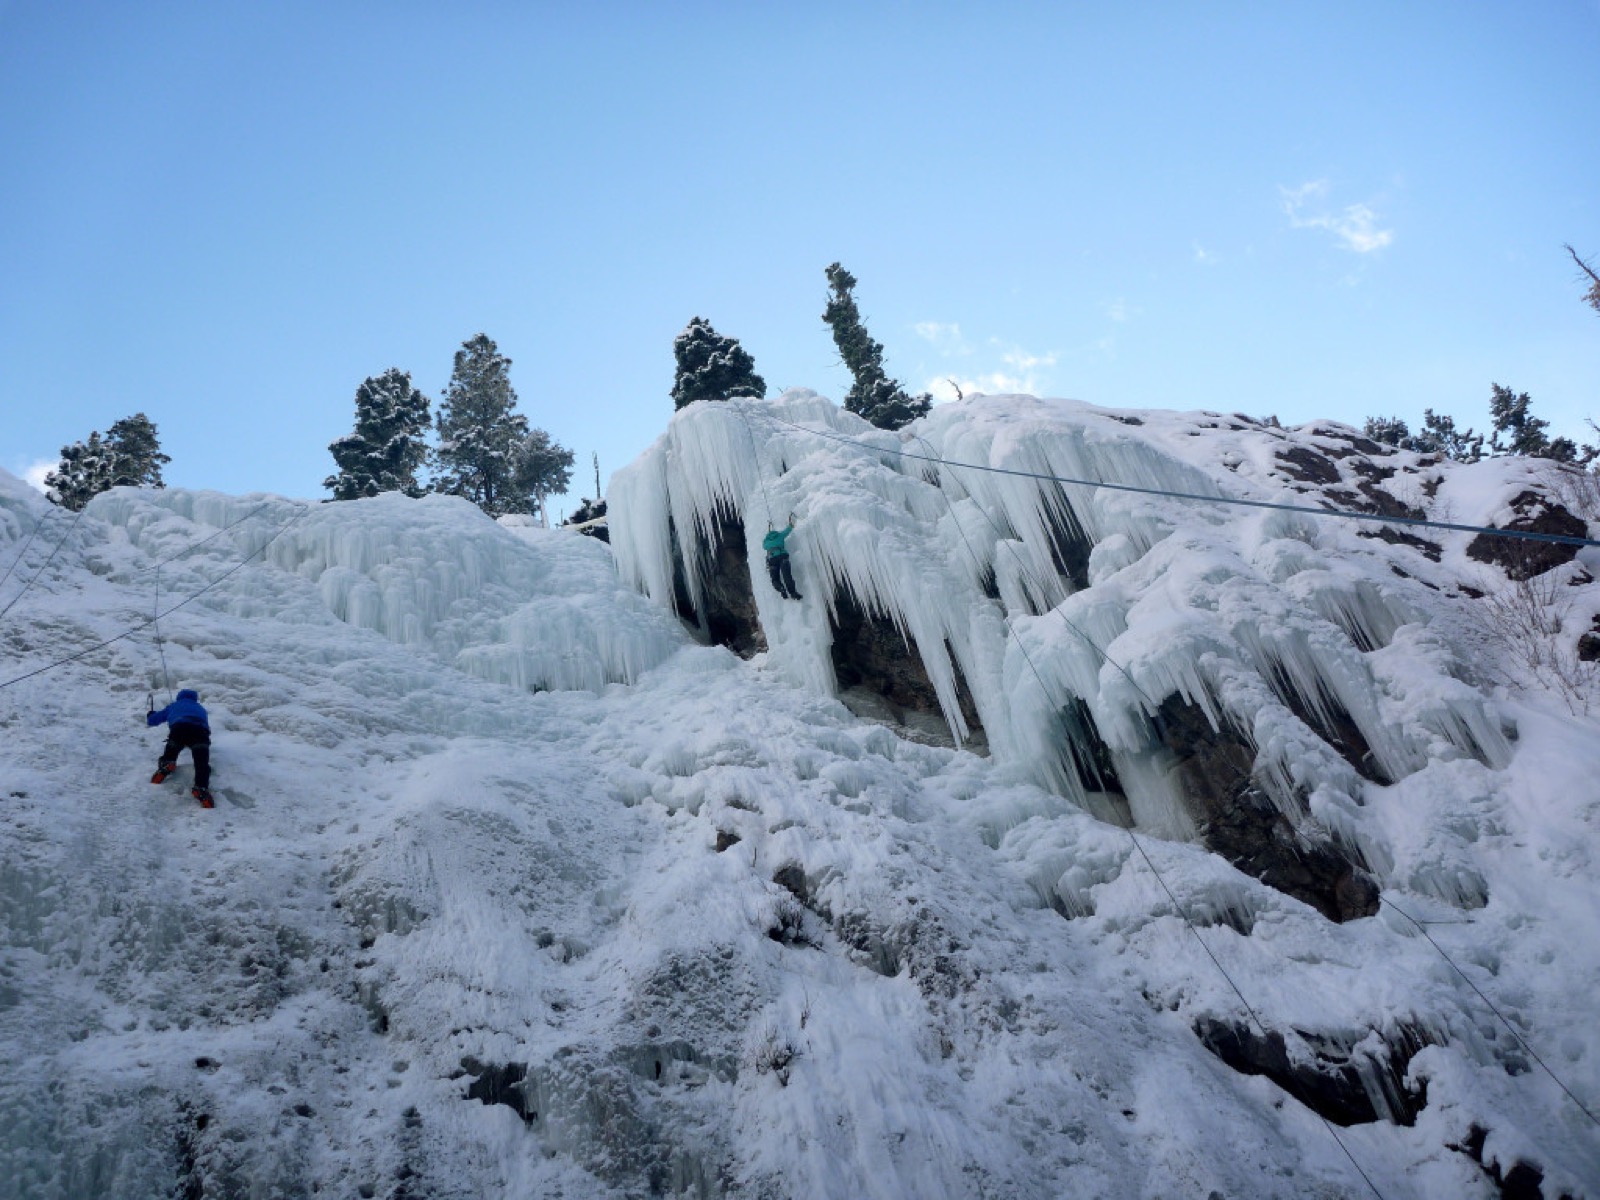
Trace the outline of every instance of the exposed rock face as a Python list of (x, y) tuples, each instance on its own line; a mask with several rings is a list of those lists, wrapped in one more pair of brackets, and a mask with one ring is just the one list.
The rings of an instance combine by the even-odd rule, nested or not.
[[(837, 681), (844, 699), (860, 715), (883, 718), (915, 730), (921, 740), (948, 740), (944, 722), (938, 698), (914, 639), (900, 632), (886, 617), (865, 612), (847, 591), (835, 594), (832, 657)], [(958, 674), (957, 681), (961, 711), (979, 749), (982, 745), (982, 726), (968, 688)], [(862, 698), (850, 695), (860, 689), (880, 699), (885, 707), (883, 712), (863, 712)]]
[[(860, 717), (888, 723), (913, 740), (952, 744), (935, 689), (915, 642), (881, 614), (866, 613), (847, 591), (834, 596), (834, 669), (842, 699)], [(743, 659), (766, 651), (766, 637), (751, 585), (745, 523), (726, 509), (717, 509), (712, 539), (696, 538), (696, 554), (701, 555), (701, 604), (691, 601), (682, 560), (674, 563), (674, 600), (679, 616), (696, 624), (712, 645), (725, 646)], [(977, 709), (963, 680), (956, 678), (962, 713), (973, 735), (965, 747), (981, 754), (987, 747)]]
[[(1331, 920), (1344, 921), (1372, 915), (1378, 908), (1378, 888), (1334, 847), (1311, 842), (1293, 828), (1252, 777), (1255, 750), (1233, 730), (1214, 730), (1200, 710), (1172, 695), (1163, 703), (1158, 720), (1162, 741), (1176, 758), (1183, 788), (1204, 845), (1255, 878), (1309, 904)], [(885, 617), (866, 612), (847, 591), (835, 593), (832, 659), (842, 698), (860, 716), (890, 723), (915, 740), (942, 740), (944, 725), (937, 696), (915, 643)], [(767, 648), (746, 567), (746, 533), (737, 516), (718, 510), (715, 548), (703, 540), (697, 545), (706, 567), (699, 611), (689, 601), (686, 588), (678, 588), (679, 614), (697, 623), (710, 640), (747, 658)], [(1385, 783), (1354, 723), (1333, 707), (1336, 727), (1318, 729), (1364, 774)], [(1072, 761), (1086, 788), (1116, 790), (1116, 779), (1108, 761), (1080, 761), (1076, 754)], [(968, 689), (957, 677), (963, 715), (975, 735), (971, 749), (984, 750), (982, 726)], [(1065, 739), (1072, 746), (1084, 740), (1084, 731), (1075, 727)], [(1086, 712), (1062, 715), (1067, 726), (1082, 720)]]
[(1315, 731), (1365, 778), (1384, 785), (1395, 782), (1376, 759), (1367, 740), (1346, 708), (1333, 696), (1322, 692), (1320, 711), (1314, 711), (1280, 672), (1274, 672), (1272, 680), (1274, 692), (1299, 720)]
[(1378, 889), (1367, 876), (1356, 871), (1345, 857), (1330, 847), (1309, 842), (1293, 828), (1252, 777), (1255, 751), (1232, 729), (1214, 730), (1201, 710), (1174, 695), (1162, 702), (1157, 725), (1164, 745), (1174, 754), (1188, 804), (1203, 843), (1249, 875), (1316, 908), (1332, 921), (1344, 921), (1372, 915), (1378, 910)]
[[(911, 739), (952, 745), (934, 687), (915, 643), (884, 616), (865, 612), (847, 591), (835, 594), (832, 658), (843, 700), (860, 716), (893, 724)], [(750, 582), (746, 531), (743, 522), (727, 509), (717, 509), (713, 544), (705, 538), (697, 539), (696, 551), (701, 557), (702, 597), (698, 609), (690, 599), (681, 560), (675, 564), (675, 603), (680, 616), (696, 624), (712, 644), (726, 646), (745, 659), (768, 649)], [(986, 747), (977, 710), (966, 685), (958, 676), (958, 693), (964, 717), (973, 736), (966, 747), (982, 752)]]
[(1341, 480), (1341, 475), (1336, 465), (1328, 458), (1306, 447), (1297, 446), (1277, 453), (1276, 458), (1284, 473), (1301, 482), (1324, 484), (1338, 484)]
[[(1503, 1171), (1498, 1162), (1484, 1163), (1484, 1151), (1489, 1131), (1475, 1124), (1470, 1127), (1466, 1137), (1461, 1144), (1448, 1143), (1448, 1148), (1465, 1154), (1478, 1164), (1499, 1190), (1502, 1200), (1544, 1200), (1543, 1181), (1544, 1172), (1540, 1167), (1525, 1160), (1517, 1160), (1508, 1171)], [(1566, 1193), (1562, 1193), (1561, 1200), (1574, 1200)]]
[(1600, 617), (1596, 617), (1593, 622), (1593, 629), (1581, 636), (1577, 644), (1577, 655), (1580, 661), (1591, 662), (1600, 661)]
[(462, 1074), (476, 1077), (463, 1098), (508, 1106), (556, 1152), (565, 1152), (619, 1188), (646, 1182), (649, 1195), (690, 1196), (705, 1200), (724, 1195), (718, 1154), (708, 1158), (706, 1145), (682, 1137), (681, 1129), (694, 1127), (681, 1110), (694, 1107), (699, 1089), (712, 1078), (730, 1082), (738, 1077), (738, 1063), (727, 1057), (708, 1059), (686, 1041), (655, 1039), (606, 1051), (591, 1045), (563, 1046), (544, 1064), (484, 1064), (470, 1058), (462, 1061)]
[[(1512, 580), (1525, 580), (1572, 561), (1579, 549), (1575, 545), (1498, 537), (1481, 533), (1467, 548), (1468, 557), (1500, 566)], [(1510, 502), (1517, 516), (1499, 528), (1581, 538), (1587, 536), (1587, 524), (1551, 498), (1529, 490), (1521, 493)]]
[(675, 563), (675, 601), (680, 616), (695, 623), (713, 644), (726, 646), (745, 659), (768, 649), (765, 635), (761, 627), (748, 572), (746, 532), (742, 520), (723, 507), (716, 510), (712, 540), (697, 539), (696, 549), (702, 560), (702, 598), (698, 610), (690, 599), (681, 560)]
[[(1220, 430), (1222, 466), (1259, 485), (1300, 493), (1296, 507), (1349, 509), (1380, 518), (1419, 518), (1443, 475), (1438, 461), (1380, 445), (1349, 427), (1321, 422), (1292, 431), (1214, 412), (1168, 419), (1131, 418), (1042, 403), (1005, 405), (1003, 422), (982, 409), (950, 410), (921, 435), (952, 467), (938, 475), (892, 461), (887, 443), (866, 457), (805, 435), (773, 432), (754, 466), (744, 451), (751, 434), (715, 406), (679, 414), (671, 438), (622, 488), (648, 537), (619, 531), (619, 564), (661, 601), (671, 549), (681, 578), (701, 579), (692, 609), (680, 581), (676, 605), (714, 643), (801, 667), (808, 679), (832, 677), (850, 710), (915, 740), (951, 743), (933, 680), (958, 661), (977, 671), (988, 731), (958, 671), (954, 679), (963, 721), (1035, 783), (1076, 796), (1108, 822), (1178, 791), (1204, 845), (1250, 875), (1341, 922), (1375, 913), (1378, 893), (1359, 854), (1301, 817), (1286, 787), (1308, 794), (1323, 782), (1357, 824), (1361, 786), (1318, 748), (1299, 753), (1313, 733), (1371, 783), (1388, 785), (1424, 752), (1410, 733), (1388, 735), (1359, 694), (1371, 670), (1324, 625), (1337, 625), (1357, 654), (1373, 653), (1411, 618), (1391, 581), (1366, 578), (1381, 568), (1434, 589), (1441, 546), (1407, 530), (1365, 523), (1354, 531), (1372, 539), (1349, 567), (1329, 553), (1350, 535), (1304, 532), (1323, 523), (1274, 516), (1261, 526), (1263, 545), (1242, 545), (1230, 523), (1190, 525), (1188, 508), (1037, 481), (1101, 479), (1192, 497), (1217, 488), (1215, 479), (1162, 448), (1177, 436)], [(1135, 616), (1126, 646), (1162, 681), (1189, 669), (1180, 659), (1216, 652), (1224, 670), (1254, 671), (1288, 711), (1254, 708), (1254, 684), (1219, 695), (1217, 722), (1173, 697), (1162, 706), (1152, 752), (1175, 764), (1155, 797), (1132, 760), (1147, 716), (1073, 660), (1082, 646), (1040, 628), (1032, 638), (1061, 691), (1054, 713), (1038, 713), (1032, 687), (992, 686), (1003, 674), (1010, 617), (1037, 616), (1067, 602), (1107, 640), (1122, 636), (1120, 620)], [(782, 509), (806, 496), (807, 550), (833, 587), (831, 636), (767, 640), (751, 590), (750, 544), (735, 507), (759, 521), (774, 475)], [(810, 394), (785, 400), (804, 421), (835, 425), (838, 442), (873, 437)], [(1472, 698), (1449, 693), (1448, 739), (1482, 758), (1470, 733), (1485, 726)], [(1136, 563), (1144, 594), (1158, 578), (1181, 618), (1161, 630), (1163, 604), (1126, 605)], [(964, 544), (975, 571), (950, 575), (948, 597), (923, 567), (932, 552), (958, 560)], [(986, 458), (1004, 480), (954, 467)], [(676, 538), (692, 519), (701, 542)], [(1148, 439), (1127, 429), (1155, 425)], [(1339, 777), (1319, 782), (1323, 763)]]
[(1050, 548), (1053, 564), (1058, 574), (1070, 580), (1075, 591), (1089, 587), (1088, 564), (1094, 545), (1084, 530), (1081, 522), (1068, 503), (1062, 502), (1048, 506)]
[(1416, 1027), (1404, 1027), (1395, 1034), (1378, 1038), (1383, 1052), (1373, 1053), (1371, 1031), (1364, 1030), (1358, 1035), (1317, 1035), (1296, 1031), (1299, 1053), (1291, 1055), (1284, 1035), (1275, 1029), (1262, 1034), (1252, 1025), (1225, 1022), (1204, 1016), (1196, 1022), (1195, 1031), (1207, 1048), (1231, 1067), (1246, 1074), (1265, 1075), (1329, 1121), (1342, 1127), (1384, 1119), (1410, 1126), (1426, 1103), (1426, 1090), (1408, 1091), (1403, 1082), (1412, 1057), (1435, 1039)]

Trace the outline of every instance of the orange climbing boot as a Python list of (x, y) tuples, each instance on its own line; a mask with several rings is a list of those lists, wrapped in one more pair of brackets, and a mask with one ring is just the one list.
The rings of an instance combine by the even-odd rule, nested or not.
[(156, 770), (151, 779), (151, 784), (160, 784), (174, 772), (176, 766), (175, 762), (160, 761)]
[(211, 809), (215, 807), (213, 795), (208, 788), (194, 787), (191, 792), (192, 796), (199, 801), (202, 808)]

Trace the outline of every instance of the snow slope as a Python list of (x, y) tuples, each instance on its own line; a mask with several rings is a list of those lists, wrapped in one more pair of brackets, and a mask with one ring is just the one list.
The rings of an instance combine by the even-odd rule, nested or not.
[[(1496, 1184), (1461, 1147), (1479, 1126), (1485, 1163), (1538, 1165), (1547, 1195), (1600, 1196), (1600, 1134), (1415, 928), (1392, 913), (1337, 925), (1188, 841), (1154, 779), (1134, 815), (1165, 836), (1133, 839), (1038, 761), (1019, 639), (1033, 639), (1044, 678), (1081, 687), (1109, 732), (1139, 701), (1044, 620), (1059, 605), (1150, 689), (1188, 663), (1195, 692), (1244, 708), (1247, 676), (1227, 669), (1248, 618), (1209, 660), (1170, 621), (1209, 597), (1252, 613), (1337, 607), (1373, 628), (1374, 651), (1295, 660), (1378, 707), (1371, 730), (1393, 729), (1396, 782), (1381, 786), (1319, 758), (1311, 811), (1340, 817), (1381, 868), (1382, 881), (1591, 1111), (1600, 1111), (1600, 922), (1593, 885), (1600, 834), (1600, 738), (1550, 695), (1471, 689), (1451, 666), (1462, 644), (1443, 588), (1470, 571), (1453, 543), (1442, 560), (1277, 518), (1193, 513), (1106, 494), (1073, 507), (1098, 522), (1090, 588), (1025, 598), (1055, 571), (1024, 570), (987, 538), (1008, 625), (951, 539), (987, 529), (975, 507), (1006, 513), (1024, 556), (1041, 552), (1024, 497), (971, 477), (946, 480), (953, 508), (917, 475), (769, 423), (754, 455), (696, 405), (668, 430), (696, 460), (647, 454), (610, 498), (621, 579), (604, 544), (554, 531), (498, 526), (462, 502), (385, 497), (330, 506), (176, 491), (108, 493), (77, 522), (0, 474), (0, 565), (0, 607), (38, 578), (0, 622), (5, 682), (87, 649), (210, 587), (152, 627), (0, 690), (0, 1044), (0, 1194), (23, 1196), (1199, 1196), (1495, 1196)], [(941, 594), (903, 614), (919, 645), (949, 644), (987, 718), (993, 758), (904, 741), (834, 701), (825, 669), (824, 577), (894, 596)], [(918, 431), (941, 456), (977, 462), (1018, 431), (1017, 452), (1213, 489), (1270, 487), (1255, 430), (1194, 429), (1200, 418), (1141, 413), (1142, 427), (1018, 398), (934, 414)], [(801, 511), (795, 563), (808, 604), (789, 607), (756, 589), (773, 650), (751, 663), (695, 642), (659, 601), (672, 580), (663, 516), (706, 509), (718, 490), (744, 510)], [(1409, 1070), (1427, 1100), (1413, 1126), (1373, 1120), (1336, 1130), (1264, 1077), (1238, 1074), (1201, 1045), (1198, 1022), (1246, 1019), (1220, 963), (1266, 1026), (1351, 1058), (1382, 1103), (1387, 1081), (1358, 1047), (1405, 1028), (1427, 1035)], [(146, 783), (160, 735), (143, 727), (145, 696), (196, 686), (213, 714), (218, 809), (202, 813), (179, 787)], [(1515, 481), (1450, 478), (1458, 521), (1493, 516)], [(861, 435), (828, 401), (791, 393), (774, 413)], [(1268, 584), (1286, 531), (1320, 561)], [(1392, 560), (1442, 591), (1377, 587)], [(1475, 757), (1432, 714), (1454, 714), (1484, 742)], [(1274, 709), (1259, 741), (1275, 754), (1293, 730)], [(1139, 778), (1134, 725), (1120, 763)]]

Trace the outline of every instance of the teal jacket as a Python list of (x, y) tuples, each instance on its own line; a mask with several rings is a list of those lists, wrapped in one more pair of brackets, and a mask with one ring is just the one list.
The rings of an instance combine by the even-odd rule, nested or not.
[(794, 526), (792, 523), (782, 530), (769, 530), (764, 537), (762, 545), (764, 550), (769, 558), (785, 554), (786, 550), (785, 544), (786, 538), (793, 532)]

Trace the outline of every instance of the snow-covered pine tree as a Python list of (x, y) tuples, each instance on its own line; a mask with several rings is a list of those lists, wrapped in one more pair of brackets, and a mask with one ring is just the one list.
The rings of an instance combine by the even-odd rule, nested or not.
[(414, 498), (426, 493), (416, 477), (427, 458), (426, 438), (431, 422), (429, 398), (413, 386), (410, 373), (392, 367), (376, 377), (367, 377), (355, 393), (355, 431), (328, 445), (340, 471), (323, 481), (335, 500), (349, 500), (396, 490)]
[(845, 364), (852, 373), (853, 383), (843, 406), (883, 429), (898, 429), (928, 412), (932, 397), (927, 393), (911, 398), (895, 380), (887, 376), (883, 363), (883, 347), (868, 335), (852, 292), (858, 280), (837, 262), (825, 269), (831, 293), (822, 319), (831, 327), (835, 343)]
[(57, 468), (46, 475), (43, 481), (47, 496), (54, 502), (72, 511), (80, 511), (93, 496), (109, 488), (110, 469), (106, 446), (99, 432), (94, 430), (86, 440), (63, 446)]
[(79, 511), (96, 495), (117, 486), (137, 486), (164, 487), (160, 466), (171, 461), (160, 449), (155, 425), (142, 412), (115, 422), (104, 437), (96, 430), (85, 440), (62, 447), (60, 462), (55, 470), (46, 475), (44, 483), (48, 496), (55, 502), (73, 511)]
[(717, 333), (708, 320), (696, 315), (674, 341), (676, 372), (671, 394), (677, 410), (699, 400), (723, 400), (740, 397), (761, 398), (766, 392), (765, 380), (754, 373), (753, 357), (735, 339)]
[(524, 445), (531, 433), (526, 418), (514, 411), (517, 397), (509, 381), (510, 359), (499, 353), (495, 343), (482, 332), (464, 342), (455, 355), (452, 375), (438, 410), (436, 422), (440, 440), (437, 451), (440, 473), (433, 483), (434, 491), (466, 497), (492, 516), (529, 511), (529, 493), (521, 488), (519, 477)]
[(1365, 436), (1382, 444), (1402, 448), (1409, 448), (1412, 439), (1407, 422), (1396, 416), (1388, 417), (1369, 417), (1365, 419), (1363, 430)]
[(1475, 462), (1482, 458), (1484, 437), (1471, 428), (1461, 429), (1457, 427), (1453, 417), (1447, 414), (1438, 414), (1430, 408), (1424, 410), (1424, 419), (1422, 427), (1405, 448), (1427, 453), (1437, 453), (1456, 461)]
[(162, 465), (171, 462), (170, 456), (161, 452), (157, 429), (143, 412), (116, 421), (108, 430), (106, 441), (109, 458), (109, 486), (127, 486), (161, 488), (165, 487), (161, 472)]
[(1511, 388), (1495, 383), (1491, 385), (1491, 402), (1492, 436), (1490, 444), (1493, 453), (1535, 457), (1556, 457), (1563, 461), (1571, 461), (1575, 449), (1569, 439), (1560, 439), (1563, 444), (1557, 453), (1552, 454), (1552, 444), (1547, 434), (1548, 422), (1533, 416), (1531, 412), (1531, 398), (1527, 392), (1515, 393)]
[(555, 443), (547, 431), (536, 428), (530, 431), (521, 446), (517, 467), (517, 489), (529, 501), (523, 510), (507, 510), (536, 512), (544, 526), (549, 526), (545, 500), (551, 495), (564, 493), (569, 485), (574, 458), (573, 452)]

